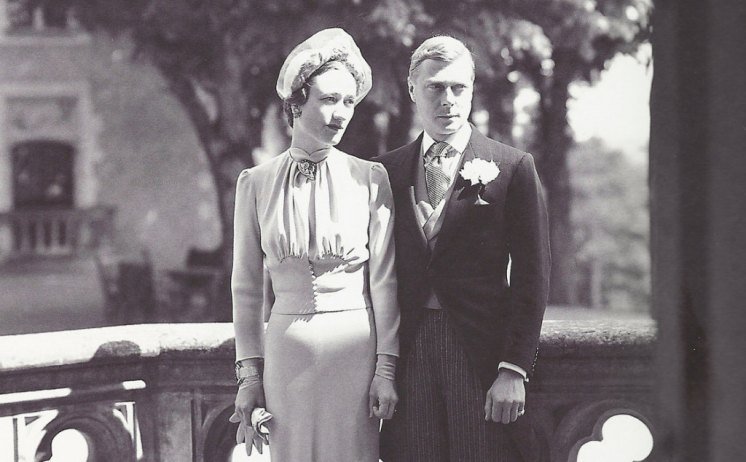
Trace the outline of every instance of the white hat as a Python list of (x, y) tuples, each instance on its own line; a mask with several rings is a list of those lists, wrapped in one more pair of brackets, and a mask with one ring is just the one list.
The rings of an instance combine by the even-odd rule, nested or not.
[(370, 67), (361, 54), (352, 37), (340, 28), (330, 28), (318, 32), (295, 47), (286, 59), (280, 71), (276, 88), (278, 95), (284, 100), (303, 85), (311, 74), (333, 58), (341, 58), (355, 70), (353, 74), (357, 83), (357, 92), (356, 103), (363, 99), (372, 86), (372, 77)]

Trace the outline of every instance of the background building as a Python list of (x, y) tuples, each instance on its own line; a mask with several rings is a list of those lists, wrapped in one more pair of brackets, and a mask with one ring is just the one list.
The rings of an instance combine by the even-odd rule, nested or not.
[[(150, 66), (132, 59), (132, 49), (127, 39), (86, 33), (80, 29), (71, 10), (65, 8), (66, 2), (53, 2), (51, 6), (21, 6), (18, 1), (0, 1), (0, 280), (0, 314), (4, 319), (3, 333), (11, 332), (13, 318), (25, 325), (49, 322), (60, 328), (82, 327), (101, 323), (103, 306), (98, 274), (92, 257), (99, 251), (124, 260), (148, 260), (157, 269), (183, 267), (189, 248), (209, 249), (217, 244), (218, 234), (214, 189), (208, 167), (193, 130), (179, 103), (170, 96), (166, 84)], [(72, 300), (85, 291), (89, 301), (79, 302), (66, 317), (58, 302), (69, 293)], [(43, 312), (49, 295), (57, 298), (56, 316)]]

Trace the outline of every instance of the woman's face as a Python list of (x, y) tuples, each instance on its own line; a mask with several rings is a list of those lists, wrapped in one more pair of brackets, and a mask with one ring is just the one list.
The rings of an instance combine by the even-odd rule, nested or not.
[(293, 128), (293, 139), (297, 144), (307, 150), (314, 150), (335, 145), (339, 143), (354, 112), (354, 106), (357, 90), (356, 80), (348, 70), (334, 67), (314, 77), (310, 83), (310, 88), (307, 102), (302, 106), (300, 116), (294, 119)]

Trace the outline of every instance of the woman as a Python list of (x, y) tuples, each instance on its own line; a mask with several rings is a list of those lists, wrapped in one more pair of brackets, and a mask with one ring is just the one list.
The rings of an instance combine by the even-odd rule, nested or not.
[[(358, 159), (335, 149), (358, 103), (371, 88), (371, 71), (351, 37), (339, 28), (318, 32), (293, 50), (282, 67), (276, 86), (292, 129), (291, 147), (272, 161), (242, 172), (238, 179), (235, 208), (234, 262), (232, 279), (233, 307), (239, 387), (233, 421), (240, 419), (239, 433), (244, 433), (249, 454), (252, 442), (261, 451), (263, 438), (251, 427), (251, 411), (264, 407), (273, 416), (266, 424), (273, 462), (330, 461), (378, 461), (378, 419), (391, 418), (397, 400), (393, 382), (398, 345), (397, 331), (399, 322), (394, 265), (392, 198), (387, 175), (382, 165)], [(262, 326), (262, 304), (272, 304), (266, 334)]]

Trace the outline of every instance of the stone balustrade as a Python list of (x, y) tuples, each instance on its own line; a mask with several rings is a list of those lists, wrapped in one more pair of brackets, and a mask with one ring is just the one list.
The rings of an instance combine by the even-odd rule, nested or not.
[[(164, 324), (136, 325), (0, 337), (0, 417), (12, 417), (16, 460), (48, 460), (52, 439), (64, 429), (77, 429), (89, 445), (89, 460), (114, 462), (140, 460), (170, 462), (229, 461), (235, 444), (235, 427), (228, 423), (235, 392), (233, 373), (234, 344), (231, 324)], [(655, 438), (653, 349), (655, 341), (655, 325), (646, 321), (545, 321), (543, 329), (537, 369), (529, 385), (530, 395), (527, 411), (537, 420), (539, 437), (548, 443), (552, 462), (575, 462), (580, 446), (587, 441), (601, 439), (600, 427), (607, 418), (620, 413), (634, 416), (646, 423)], [(53, 409), (52, 417), (38, 418)]]
[(98, 248), (102, 241), (111, 237), (113, 222), (114, 208), (100, 206), (87, 209), (20, 210), (0, 213), (0, 233), (8, 244), (0, 248), (0, 258), (36, 256), (75, 255)]

